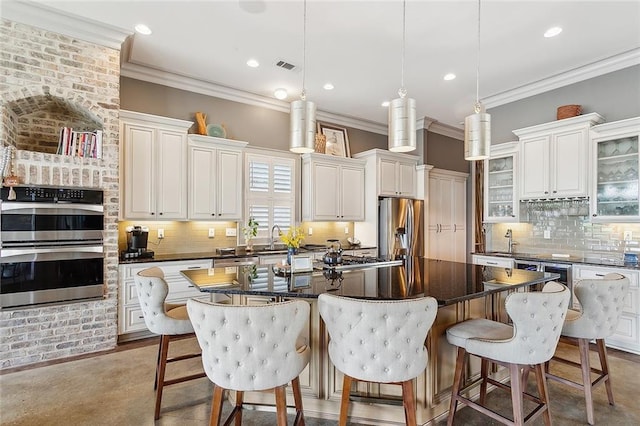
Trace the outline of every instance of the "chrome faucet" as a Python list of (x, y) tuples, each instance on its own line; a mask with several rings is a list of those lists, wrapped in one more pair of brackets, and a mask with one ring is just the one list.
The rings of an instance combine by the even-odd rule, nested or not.
[(512, 229), (507, 229), (505, 236), (508, 240), (508, 253), (513, 253), (513, 247), (519, 243), (513, 241)]
[(269, 249), (272, 250), (275, 248), (275, 244), (273, 236), (273, 232), (277, 227), (278, 231), (278, 235), (280, 235), (282, 232), (279, 226), (280, 225), (275, 224), (271, 229), (271, 231), (269, 237)]

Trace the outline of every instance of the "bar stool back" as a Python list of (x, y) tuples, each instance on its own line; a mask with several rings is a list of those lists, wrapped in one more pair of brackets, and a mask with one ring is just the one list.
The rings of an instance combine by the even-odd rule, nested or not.
[[(547, 372), (547, 377), (584, 391), (586, 403), (587, 419), (589, 424), (594, 425), (594, 409), (592, 396), (593, 388), (597, 385), (604, 383), (606, 388), (609, 404), (614, 405), (614, 400), (611, 385), (605, 343), (605, 338), (611, 336), (615, 331), (621, 315), (630, 284), (629, 279), (619, 274), (614, 273), (605, 275), (603, 279), (587, 279), (579, 281), (574, 288), (574, 292), (581, 306), (580, 310), (569, 310), (560, 336), (572, 338), (571, 343), (578, 345), (580, 354), (580, 364), (554, 355), (553, 359), (582, 369), (582, 383), (578, 383)], [(589, 343), (595, 339), (601, 366), (600, 370), (591, 367), (589, 357)], [(597, 374), (596, 380), (591, 381), (591, 371)]]
[(425, 370), (427, 364), (428, 354), (424, 345), (427, 334), (435, 319), (437, 311), (437, 301), (431, 297), (407, 300), (375, 301), (354, 299), (326, 294), (321, 294), (318, 299), (318, 308), (331, 338), (328, 349), (330, 359), (336, 368), (344, 374), (339, 425), (344, 426), (347, 421), (349, 397), (352, 379), (380, 383), (394, 383), (402, 385), (406, 424), (416, 425), (415, 403), (412, 380)]
[(156, 397), (154, 419), (159, 419), (163, 389), (166, 386), (194, 379), (205, 377), (205, 373), (198, 373), (169, 380), (165, 380), (165, 374), (167, 363), (194, 358), (200, 356), (199, 352), (168, 358), (169, 343), (172, 338), (193, 334), (193, 328), (188, 317), (185, 304), (171, 304), (165, 303), (169, 290), (168, 286), (164, 279), (163, 271), (157, 267), (152, 267), (141, 271), (134, 277), (138, 298), (147, 328), (152, 332), (161, 336), (160, 340), (155, 381)]
[[(458, 348), (448, 423), (452, 426), (458, 402), (462, 402), (474, 409), (502, 423), (512, 425), (522, 425), (542, 414), (546, 425), (551, 425), (547, 386), (543, 369), (544, 363), (552, 357), (557, 345), (570, 298), (570, 291), (564, 285), (552, 281), (545, 285), (542, 292), (513, 293), (508, 295), (505, 302), (507, 313), (512, 320), (514, 326), (484, 319), (471, 319), (455, 325), (447, 329), (447, 340)], [(513, 407), (513, 420), (504, 417), (484, 406), (487, 382), (504, 389), (510, 387), (488, 377), (489, 362), (495, 362), (509, 367), (511, 384), (510, 388)], [(473, 383), (463, 388), (463, 372), (467, 353), (482, 357), (480, 399), (478, 404), (462, 395), (470, 388), (478, 383)], [(520, 371), (530, 365), (535, 366), (539, 398), (525, 392)], [(525, 419), (523, 411), (523, 396), (539, 404)]]
[(303, 409), (298, 375), (304, 370), (310, 359), (310, 348), (299, 338), (301, 333), (308, 325), (310, 310), (309, 303), (302, 301), (291, 301), (271, 304), (246, 306), (210, 303), (192, 299), (187, 302), (187, 309), (203, 354), (202, 360), (205, 372), (214, 385), (210, 425), (219, 425), (222, 408), (224, 389), (236, 391), (236, 405), (224, 424), (229, 424), (235, 416), (236, 425), (241, 424), (243, 399), (243, 391), (259, 391), (275, 388), (278, 425), (287, 425), (285, 387), (288, 382), (292, 383), (296, 412), (295, 424), (304, 424)]

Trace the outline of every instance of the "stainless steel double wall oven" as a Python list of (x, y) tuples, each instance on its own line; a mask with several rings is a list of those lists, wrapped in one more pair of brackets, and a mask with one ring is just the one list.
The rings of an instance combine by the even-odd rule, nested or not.
[(104, 251), (103, 240), (104, 218), (103, 191), (98, 190), (75, 188), (31, 187), (15, 187), (16, 198), (9, 200), (9, 188), (0, 188), (0, 308), (7, 308), (102, 297), (104, 292)]

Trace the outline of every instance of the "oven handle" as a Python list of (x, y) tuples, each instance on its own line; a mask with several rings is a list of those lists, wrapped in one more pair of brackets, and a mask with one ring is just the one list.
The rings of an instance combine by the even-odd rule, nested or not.
[(5, 202), (0, 204), (0, 210), (6, 214), (25, 214), (29, 215), (36, 214), (45, 214), (49, 215), (60, 214), (68, 215), (77, 214), (104, 214), (104, 205), (82, 204), (67, 204), (53, 203), (49, 204), (39, 203), (22, 203), (24, 202), (12, 203)]
[(0, 263), (11, 263), (39, 261), (70, 260), (76, 259), (99, 258), (104, 257), (104, 246), (74, 246), (72, 247), (40, 248), (10, 249), (4, 249), (0, 250)]

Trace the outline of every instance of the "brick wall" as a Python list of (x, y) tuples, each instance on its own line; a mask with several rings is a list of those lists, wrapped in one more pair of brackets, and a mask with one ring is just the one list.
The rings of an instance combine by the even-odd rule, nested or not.
[[(30, 26), (2, 19), (0, 23), (0, 120), (0, 144), (17, 146), (15, 170), (22, 184), (51, 185), (97, 188), (105, 190), (105, 296), (103, 300), (79, 302), (45, 307), (0, 311), (0, 368), (4, 369), (53, 359), (114, 348), (117, 342), (117, 270), (119, 185), (118, 180), (119, 168), (119, 95), (120, 51)], [(59, 156), (51, 153), (50, 133), (62, 125), (72, 126), (84, 123), (98, 123), (104, 132), (103, 159), (91, 159)], [(36, 107), (39, 105), (58, 106), (50, 110)], [(69, 119), (65, 121), (62, 111), (69, 112)]]

